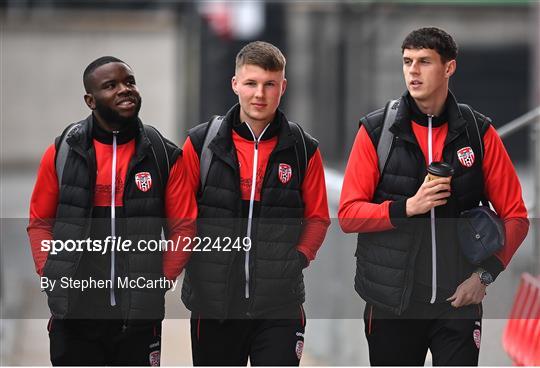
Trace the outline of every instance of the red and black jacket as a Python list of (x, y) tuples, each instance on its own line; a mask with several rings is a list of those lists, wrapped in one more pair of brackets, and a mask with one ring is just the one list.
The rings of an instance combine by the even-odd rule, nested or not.
[(467, 123), (461, 113), (453, 95), (449, 93), (444, 114), (433, 120), (433, 161), (442, 160), (452, 165), (456, 171), (451, 183), (452, 193), (447, 204), (436, 208), (436, 261), (432, 262), (432, 242), (428, 214), (407, 219), (405, 211), (406, 200), (414, 195), (422, 183), (426, 174), (428, 152), (426, 115), (421, 113), (408, 93), (402, 97), (396, 118), (391, 130), (396, 137), (382, 177), (379, 172), (376, 148), (383, 122), (384, 110), (378, 110), (361, 119), (361, 126), (353, 146), (345, 174), (338, 216), (344, 232), (358, 232), (356, 290), (367, 301), (398, 314), (406, 308), (411, 297), (424, 302), (444, 302), (475, 268), (465, 260), (458, 248), (456, 219), (461, 211), (477, 206), (482, 199), (487, 198), (505, 223), (506, 241), (503, 249), (484, 262), (483, 266), (496, 277), (507, 264), (528, 231), (527, 213), (522, 198), (520, 185), (511, 162), (489, 119), (475, 112), (484, 144), (484, 157), (480, 166), (478, 159), (470, 166), (460, 162), (457, 151), (472, 145), (467, 134)]
[(205, 187), (200, 189), (199, 159), (208, 124), (202, 124), (192, 129), (184, 146), (184, 158), (192, 190), (196, 193), (199, 213), (198, 236), (216, 239), (248, 237), (253, 241), (250, 252), (194, 252), (186, 269), (182, 298), (188, 309), (208, 317), (223, 318), (235, 317), (240, 318), (264, 316), (273, 311), (298, 305), (304, 301), (304, 290), (302, 270), (315, 256), (324, 239), (329, 222), (328, 210), (322, 162), (316, 141), (305, 133), (308, 166), (302, 177), (296, 139), (285, 116), (278, 110), (274, 119), (257, 140), (252, 134), (248, 125), (240, 122), (238, 104), (227, 113), (216, 136), (208, 146), (213, 153)]
[[(140, 240), (160, 239), (163, 222), (167, 218), (170, 240), (193, 235), (192, 221), (196, 216), (196, 208), (193, 195), (185, 187), (185, 173), (179, 148), (164, 139), (170, 160), (171, 166), (167, 183), (160, 183), (160, 175), (152, 149), (152, 145), (140, 121), (117, 134), (105, 132), (94, 123), (93, 117), (89, 116), (67, 137), (66, 142), (70, 147), (62, 178), (62, 183), (58, 183), (55, 162), (56, 145), (51, 145), (46, 151), (41, 162), (31, 202), (28, 231), (37, 272), (41, 275), (57, 281), (63, 277), (107, 279), (112, 276), (135, 278), (141, 275), (150, 280), (158, 279), (164, 275), (171, 279), (179, 274), (188, 258), (181, 252), (182, 247), (161, 252), (142, 252), (133, 246), (133, 251), (116, 254), (108, 253), (104, 256), (94, 252), (64, 251), (54, 254), (42, 250), (41, 240), (64, 240), (103, 239), (109, 235), (121, 236), (135, 244)], [(48, 292), (48, 300), (52, 314), (60, 319), (82, 312), (76, 308), (81, 305), (86, 309), (82, 316), (99, 315), (98, 310), (113, 311), (103, 305), (120, 306), (119, 315), (126, 320), (163, 318), (163, 290), (154, 288), (110, 290), (91, 295), (56, 286), (54, 290)], [(146, 176), (146, 186), (141, 186), (136, 182), (142, 172)], [(116, 171), (112, 172), (114, 156)], [(111, 197), (114, 188), (114, 205)], [(87, 301), (94, 305), (88, 308)]]

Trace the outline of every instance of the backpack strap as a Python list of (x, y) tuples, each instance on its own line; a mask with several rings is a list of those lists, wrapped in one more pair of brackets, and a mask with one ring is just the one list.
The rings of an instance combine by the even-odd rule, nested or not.
[(389, 129), (395, 120), (400, 103), (399, 99), (395, 100), (388, 101), (385, 111), (383, 125), (381, 129), (381, 134), (377, 146), (377, 151), (379, 172), (381, 178), (392, 147), (394, 135)]
[[(484, 146), (480, 130), (476, 116), (472, 109), (469, 105), (460, 103), (458, 105), (461, 113), (467, 123), (467, 133), (471, 147), (475, 155), (475, 159), (480, 167), (479, 171), (483, 174), (482, 167), (484, 155)], [(484, 196), (481, 201), (484, 205), (489, 205), (487, 200)], [(483, 184), (483, 175), (482, 176), (482, 186)]]
[[(166, 184), (167, 184), (170, 172), (170, 160), (164, 139), (162, 137), (155, 127), (148, 125), (144, 124), (144, 128), (145, 132), (149, 139), (151, 143), (151, 148), (158, 170), (159, 175), (163, 190), (165, 191)], [(166, 161), (166, 165), (162, 164)]]
[(473, 151), (475, 155), (479, 153), (478, 157), (475, 158), (479, 160), (481, 166), (483, 160), (484, 154), (484, 149), (483, 142), (479, 126), (475, 115), (472, 109), (469, 105), (460, 103), (459, 108), (463, 117), (464, 117), (467, 122), (467, 132)]
[(62, 183), (63, 174), (70, 148), (66, 141), (70, 134), (74, 130), (81, 125), (82, 121), (81, 122), (73, 123), (66, 128), (62, 134), (57, 142), (56, 147), (55, 165), (58, 182), (58, 186), (60, 187)]
[(202, 191), (205, 186), (209, 170), (213, 155), (213, 152), (209, 148), (210, 142), (214, 139), (218, 132), (221, 126), (223, 121), (223, 117), (218, 115), (214, 115), (211, 119), (208, 124), (207, 132), (205, 137), (201, 151), (200, 158), (200, 190)]
[(297, 123), (289, 121), (288, 123), (292, 132), (296, 139), (295, 150), (300, 171), (300, 184), (302, 183), (306, 173), (308, 164), (307, 152), (307, 148), (304, 133), (301, 127)]

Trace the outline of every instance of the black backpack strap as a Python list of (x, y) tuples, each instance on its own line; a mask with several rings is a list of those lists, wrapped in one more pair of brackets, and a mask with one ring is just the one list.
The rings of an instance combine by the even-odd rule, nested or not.
[(400, 103), (399, 99), (395, 100), (388, 101), (385, 111), (383, 123), (379, 140), (377, 146), (378, 165), (379, 169), (380, 176), (381, 178), (387, 161), (391, 151), (394, 138), (394, 134), (388, 129), (391, 127), (395, 120)]
[(484, 147), (480, 129), (478, 122), (474, 113), (472, 109), (469, 105), (460, 103), (459, 106), (462, 115), (467, 122), (467, 132), (471, 146), (475, 155), (479, 155), (475, 158), (480, 160), (479, 162), (481, 166), (483, 160), (484, 154)]
[(307, 170), (308, 162), (306, 140), (304, 133), (301, 127), (297, 123), (289, 121), (289, 125), (292, 132), (295, 137), (296, 142), (295, 147), (296, 154), (300, 172), (300, 184), (302, 184), (304, 178)]
[[(475, 160), (479, 166), (482, 173), (482, 166), (484, 155), (484, 146), (480, 127), (478, 126), (478, 122), (475, 113), (469, 105), (460, 103), (458, 105), (461, 113), (463, 117), (467, 123), (467, 133), (471, 147), (475, 155)], [(484, 197), (481, 202), (487, 206), (488, 202)], [(482, 187), (483, 185), (483, 174), (482, 176)]]
[[(163, 138), (156, 128), (152, 126), (144, 124), (145, 132), (149, 139), (151, 143), (151, 147), (152, 151), (158, 170), (159, 175), (163, 190), (164, 192), (169, 177), (171, 164), (170, 159), (168, 152), (166, 148), (166, 144)], [(165, 165), (162, 163), (166, 163)]]
[(64, 168), (66, 163), (70, 148), (66, 141), (69, 136), (71, 132), (75, 131), (81, 124), (83, 121), (78, 122), (70, 124), (64, 131), (55, 144), (56, 148), (55, 163), (56, 171), (58, 182), (58, 186), (60, 187), (62, 183), (63, 174)]
[(210, 142), (214, 139), (218, 132), (220, 128), (223, 121), (223, 116), (215, 115), (210, 119), (204, 141), (201, 149), (200, 160), (199, 159), (200, 165), (200, 192), (204, 189), (213, 155), (213, 152), (209, 148)]

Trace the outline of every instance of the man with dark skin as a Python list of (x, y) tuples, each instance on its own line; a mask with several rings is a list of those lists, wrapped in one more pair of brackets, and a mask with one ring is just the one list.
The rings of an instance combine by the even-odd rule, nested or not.
[[(37, 272), (46, 291), (52, 316), (48, 325), (52, 365), (159, 365), (161, 346), (161, 322), (164, 316), (164, 294), (167, 289), (176, 286), (174, 281), (184, 266), (179, 252), (183, 247), (181, 240), (193, 233), (192, 220), (197, 217), (193, 194), (186, 190), (182, 151), (151, 127), (142, 124), (138, 116), (142, 100), (131, 68), (124, 61), (108, 56), (94, 60), (86, 69), (83, 76), (85, 91), (84, 100), (92, 112), (88, 118), (68, 127), (46, 151), (40, 165), (31, 201), (28, 231)], [(43, 245), (50, 241), (79, 241), (87, 239), (93, 246), (71, 251), (65, 248), (53, 251)], [(150, 251), (147, 242), (161, 239), (162, 228), (172, 241), (180, 240), (177, 247)], [(112, 246), (115, 239), (132, 242), (127, 250)], [(85, 282), (89, 285), (85, 290), (78, 286)]]

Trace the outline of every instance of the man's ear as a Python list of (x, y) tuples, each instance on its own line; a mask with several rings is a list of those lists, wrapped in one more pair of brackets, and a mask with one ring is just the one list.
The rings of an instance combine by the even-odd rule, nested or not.
[(451, 60), (446, 63), (445, 71), (445, 75), (448, 79), (449, 78), (455, 73), (457, 66), (456, 60), (454, 59), (455, 60)]
[(284, 78), (283, 81), (281, 89), (281, 96), (283, 96), (285, 92), (287, 85), (287, 79)]
[(231, 80), (231, 85), (232, 89), (236, 95), (238, 95), (237, 84), (238, 83), (236, 77), (237, 76), (233, 76)]
[(87, 105), (91, 110), (95, 110), (96, 106), (95, 101), (95, 99), (93, 95), (89, 93), (88, 93), (84, 95), (84, 98), (85, 102)]

